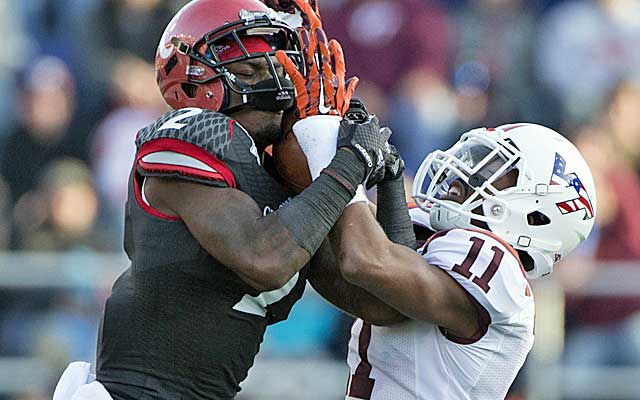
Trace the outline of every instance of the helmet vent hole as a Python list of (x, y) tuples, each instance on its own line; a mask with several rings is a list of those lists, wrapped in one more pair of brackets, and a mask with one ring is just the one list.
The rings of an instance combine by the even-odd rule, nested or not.
[(187, 97), (191, 98), (195, 98), (197, 93), (197, 86), (192, 84), (186, 83), (182, 83), (181, 85), (182, 89), (187, 96)]
[(536, 211), (527, 215), (527, 220), (529, 225), (534, 226), (538, 226), (547, 225), (551, 222), (549, 218), (544, 214), (538, 211)]
[(169, 60), (165, 66), (164, 68), (166, 76), (167, 75), (169, 75), (173, 68), (177, 65), (178, 61), (177, 56), (174, 54)]

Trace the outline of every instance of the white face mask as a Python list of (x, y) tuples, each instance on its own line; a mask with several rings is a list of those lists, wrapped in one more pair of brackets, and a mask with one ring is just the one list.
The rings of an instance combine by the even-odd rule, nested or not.
[[(470, 223), (471, 218), (486, 222), (500, 223), (504, 220), (506, 203), (496, 196), (502, 191), (493, 185), (499, 179), (514, 169), (521, 158), (520, 152), (508, 142), (502, 143), (480, 134), (476, 130), (466, 133), (452, 148), (445, 151), (435, 151), (428, 156), (421, 166), (416, 177), (413, 194), (417, 203), (423, 207), (430, 203), (429, 212), (433, 214), (432, 223), (445, 229), (456, 227), (463, 228), (473, 227)], [(464, 184), (468, 196), (461, 204), (446, 199), (452, 184), (456, 179)], [(485, 200), (491, 200), (494, 206), (491, 212), (484, 215), (474, 214), (473, 210), (483, 206)]]

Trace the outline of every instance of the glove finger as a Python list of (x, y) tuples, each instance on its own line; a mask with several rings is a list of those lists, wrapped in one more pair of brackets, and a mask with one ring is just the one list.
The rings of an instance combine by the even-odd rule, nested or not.
[[(380, 130), (380, 134), (384, 137), (387, 142), (389, 138), (390, 138), (392, 134), (392, 130), (388, 127), (382, 127)], [(388, 146), (390, 153), (392, 150), (392, 145), (388, 144), (389, 148)]]
[(329, 72), (333, 75), (331, 68), (331, 57), (330, 52), (328, 46), (328, 40), (324, 31), (320, 28), (315, 28), (312, 32), (317, 42), (316, 43), (320, 63), (320, 67), (323, 72)]
[(380, 129), (379, 126), (379, 120), (377, 116), (373, 114), (370, 114), (368, 118), (368, 119), (367, 123), (370, 124), (377, 126), (378, 130)]
[(336, 106), (336, 100), (335, 93), (338, 83), (333, 71), (331, 61), (331, 55), (328, 46), (328, 41), (325, 33), (321, 28), (317, 28), (314, 32), (318, 40), (318, 53), (324, 91), (324, 104), (328, 106), (331, 110), (329, 113), (333, 115), (339, 114), (339, 111)]
[(317, 40), (316, 35), (303, 28), (298, 28), (298, 33), (300, 40), (303, 45), (303, 52), (306, 65), (307, 76), (307, 80), (314, 79), (319, 72), (319, 68), (317, 64), (316, 55)]
[(334, 73), (332, 69), (331, 54), (328, 45), (327, 37), (322, 29), (319, 28), (314, 31), (318, 40), (318, 51), (320, 66), (323, 76), (331, 86), (332, 90), (337, 84), (334, 86)]
[[(305, 90), (308, 95), (308, 102), (306, 107), (308, 111), (317, 109), (318, 101), (320, 94), (320, 82), (322, 78), (320, 73), (318, 69), (317, 63), (313, 62), (315, 63), (312, 65), (306, 80)], [(317, 112), (313, 112), (314, 115)]]
[(351, 77), (346, 83), (347, 87), (346, 92), (344, 98), (343, 108), (341, 114), (344, 115), (347, 111), (349, 107), (350, 102), (353, 96), (357, 86), (359, 82), (359, 78), (357, 77)]
[[(397, 158), (398, 154), (398, 152), (394, 145), (393, 145), (388, 142), (386, 143), (387, 151), (387, 158), (391, 159), (396, 158)], [(386, 128), (382, 128), (381, 130), (382, 130)]]
[(315, 41), (312, 45), (311, 40), (312, 40), (309, 33), (306, 29), (301, 27), (296, 29), (297, 34), (301, 45), (302, 46), (301, 51), (303, 55), (307, 71), (311, 68), (312, 65), (315, 61), (314, 57), (315, 51)]
[(295, 64), (287, 55), (285, 51), (279, 50), (276, 53), (276, 58), (278, 62), (283, 68), (285, 71), (291, 78), (294, 84), (301, 84), (304, 86), (305, 79), (300, 72), (298, 68)]
[(319, 107), (321, 87), (321, 78), (317, 75), (316, 78), (311, 81), (308, 81), (307, 88), (309, 95), (309, 103), (307, 109), (309, 115), (315, 115), (319, 114)]
[(345, 81), (346, 69), (343, 50), (339, 42), (335, 40), (331, 40), (329, 44), (329, 49), (331, 54), (333, 67), (337, 81), (336, 98), (336, 107), (341, 115), (344, 115), (343, 109), (345, 108), (345, 104), (346, 86)]
[(291, 59), (286, 54), (283, 50), (278, 50), (276, 53), (277, 60), (291, 78), (296, 90), (296, 101), (300, 116), (302, 118), (306, 117), (304, 111), (308, 104), (309, 98), (306, 87), (306, 80), (299, 71)]

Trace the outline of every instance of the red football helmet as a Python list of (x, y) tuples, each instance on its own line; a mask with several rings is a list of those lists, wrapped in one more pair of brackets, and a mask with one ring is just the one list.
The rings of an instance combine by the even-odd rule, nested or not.
[[(288, 79), (278, 76), (271, 58), (277, 49), (286, 51), (301, 69), (305, 67), (301, 60), (300, 43), (296, 32), (280, 19), (277, 13), (257, 0), (193, 0), (184, 6), (172, 19), (165, 30), (158, 47), (155, 64), (157, 82), (167, 104), (174, 109), (195, 107), (218, 111), (229, 111), (229, 90), (241, 94), (244, 105), (232, 108), (249, 107), (271, 111), (283, 110), (293, 105), (294, 92), (293, 85)], [(247, 84), (228, 71), (226, 65), (261, 57), (267, 60), (272, 78), (254, 85)]]

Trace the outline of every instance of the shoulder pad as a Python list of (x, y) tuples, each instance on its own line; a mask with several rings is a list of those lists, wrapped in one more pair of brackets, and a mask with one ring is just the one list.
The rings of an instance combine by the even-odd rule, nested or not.
[(165, 138), (180, 140), (194, 145), (203, 149), (222, 160), (230, 147), (234, 122), (230, 117), (217, 112), (196, 108), (184, 108), (166, 113), (152, 124), (139, 131), (136, 140), (137, 148), (153, 140)]
[(172, 111), (164, 115), (155, 122), (139, 131), (136, 141), (137, 150), (135, 163), (137, 172), (143, 176), (151, 176), (168, 177), (192, 181), (209, 185), (235, 188), (236, 184), (233, 172), (225, 162), (225, 156), (228, 152), (231, 144), (232, 130), (240, 126), (224, 114), (198, 108), (185, 108), (178, 110)]
[(500, 238), (488, 231), (463, 229), (454, 229), (447, 231), (441, 231), (435, 234), (423, 249), (423, 256), (429, 264), (436, 266), (446, 271), (474, 298), (486, 309), (494, 322), (508, 320), (519, 311), (527, 307), (532, 300), (530, 289), (517, 254), (512, 248)]

